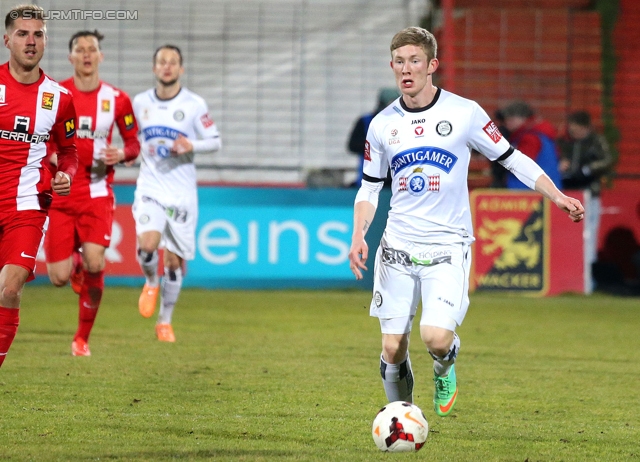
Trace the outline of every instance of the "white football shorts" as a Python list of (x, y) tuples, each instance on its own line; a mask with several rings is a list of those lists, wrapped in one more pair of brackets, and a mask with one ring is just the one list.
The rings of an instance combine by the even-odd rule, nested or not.
[(190, 204), (175, 205), (164, 203), (157, 199), (149, 196), (136, 194), (132, 208), (135, 221), (137, 235), (150, 231), (159, 231), (162, 235), (160, 247), (168, 250), (186, 260), (193, 260), (195, 256), (195, 236), (198, 212), (197, 199)]
[(469, 305), (468, 291), (471, 262), (470, 244), (464, 243), (436, 244), (418, 244), (392, 237), (385, 233), (376, 254), (374, 278), (373, 297), (370, 307), (370, 316), (379, 317), (383, 333), (402, 334), (410, 332), (412, 319), (416, 315), (418, 304), (422, 301), (422, 310), (420, 325), (436, 326), (451, 330), (462, 323)]

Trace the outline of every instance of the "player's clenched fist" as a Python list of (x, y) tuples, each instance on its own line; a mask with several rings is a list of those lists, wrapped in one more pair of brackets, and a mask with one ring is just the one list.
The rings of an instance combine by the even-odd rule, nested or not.
[(56, 173), (55, 178), (51, 180), (52, 190), (57, 194), (61, 196), (65, 196), (70, 194), (71, 184), (70, 176), (66, 173), (60, 171)]

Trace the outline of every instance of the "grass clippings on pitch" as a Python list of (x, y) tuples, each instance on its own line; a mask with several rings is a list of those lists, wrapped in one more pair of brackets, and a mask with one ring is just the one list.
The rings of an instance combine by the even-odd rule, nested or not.
[[(369, 293), (353, 291), (184, 291), (173, 316), (177, 343), (163, 344), (154, 339), (154, 319), (143, 319), (137, 312), (138, 289), (107, 287), (90, 344), (93, 355), (89, 358), (71, 357), (70, 346), (77, 319), (77, 300), (71, 290), (29, 285), (24, 292), (20, 331), (0, 372), (0, 461), (138, 460), (301, 461), (371, 461), (413, 456), (380, 454), (371, 438), (371, 421), (385, 400), (378, 369), (380, 338), (377, 320), (368, 316)], [(423, 409), (431, 427), (427, 444), (415, 457), (431, 461), (617, 461), (640, 460), (640, 300), (599, 295), (538, 299), (501, 295), (474, 295), (466, 321), (459, 331), (463, 343), (457, 366), (460, 394), (453, 415), (439, 419), (432, 410), (431, 362), (415, 330), (411, 351), (416, 381), (415, 402)]]

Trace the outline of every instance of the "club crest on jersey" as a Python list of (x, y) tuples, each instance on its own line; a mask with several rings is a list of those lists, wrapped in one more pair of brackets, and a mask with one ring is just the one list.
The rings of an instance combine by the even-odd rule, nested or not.
[(43, 92), (42, 96), (41, 107), (44, 109), (48, 110), (52, 110), (54, 101), (54, 94), (52, 93), (47, 92)]
[(390, 165), (394, 175), (405, 168), (411, 168), (415, 166), (428, 165), (438, 168), (449, 174), (459, 158), (453, 154), (443, 149), (435, 147), (423, 146), (403, 151), (393, 156)]
[(419, 167), (414, 170), (412, 174), (407, 177), (401, 177), (399, 183), (399, 191), (406, 191), (415, 196), (421, 196), (429, 191), (436, 192), (440, 191), (440, 174), (428, 175), (424, 173), (422, 168)]
[(110, 112), (111, 106), (111, 101), (109, 100), (101, 100), (101, 111), (104, 112)]
[(502, 136), (498, 128), (493, 121), (489, 121), (483, 128), (484, 132), (491, 138), (493, 142), (497, 144), (502, 138)]
[(185, 115), (183, 111), (182, 110), (178, 110), (174, 112), (173, 115), (174, 120), (178, 121), (182, 121), (184, 119)]
[(439, 122), (436, 126), (436, 131), (440, 136), (445, 137), (450, 135), (452, 131), (452, 126), (450, 122), (445, 120)]

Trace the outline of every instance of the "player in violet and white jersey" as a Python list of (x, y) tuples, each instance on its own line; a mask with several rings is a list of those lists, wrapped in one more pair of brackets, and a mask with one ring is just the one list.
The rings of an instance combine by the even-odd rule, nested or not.
[(153, 69), (157, 82), (156, 87), (139, 94), (134, 98), (133, 105), (134, 113), (139, 124), (142, 160), (134, 198), (133, 211), (138, 239), (138, 260), (145, 275), (146, 281), (139, 299), (139, 310), (142, 316), (151, 317), (155, 309), (161, 282), (157, 273), (159, 247), (164, 247), (164, 276), (162, 282), (161, 306), (156, 327), (156, 335), (160, 341), (175, 342), (175, 337), (171, 323), (173, 310), (181, 289), (184, 261), (195, 258), (195, 232), (198, 213), (196, 171), (194, 160), (195, 153), (215, 151), (222, 147), (217, 127), (210, 117), (207, 104), (201, 97), (181, 86), (180, 77), (184, 71), (181, 50), (173, 45), (166, 45), (157, 49), (153, 58)]
[(430, 32), (418, 27), (410, 27), (396, 34), (391, 41), (391, 67), (402, 96), (373, 118), (367, 135), (362, 185), (356, 196), (354, 208), (354, 228), (349, 256), (351, 269), (357, 279), (361, 279), (369, 254), (365, 236), (376, 210), (378, 197), (389, 167), (392, 175), (392, 195), (386, 228), (376, 254), (374, 280), (374, 292), (369, 314), (379, 318), (382, 332), (381, 376), (388, 401), (412, 401), (414, 382), (408, 351), (411, 328), (420, 300), (423, 306), (420, 322), (420, 335), (434, 361), (434, 409), (439, 416), (446, 416), (452, 412), (458, 395), (454, 363), (460, 347), (460, 340), (455, 330), (463, 321), (469, 304), (468, 287), (471, 258), (468, 246), (474, 241), (467, 185), (471, 149), (479, 151), (492, 161), (498, 161), (528, 186), (552, 201), (576, 222), (584, 219), (584, 208), (578, 200), (564, 195), (534, 161), (509, 145), (483, 109), (476, 103), (434, 86), (431, 77), (438, 67), (436, 40)]

